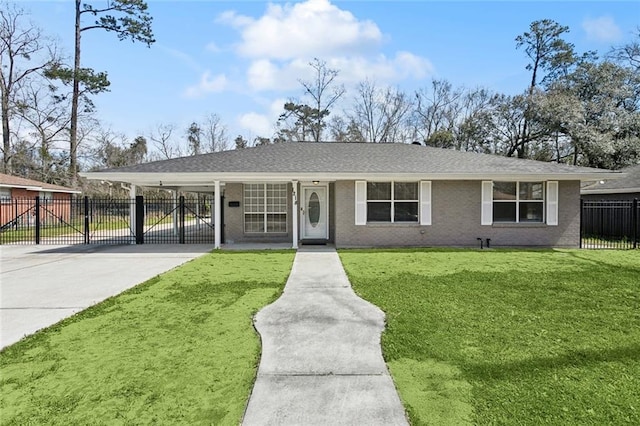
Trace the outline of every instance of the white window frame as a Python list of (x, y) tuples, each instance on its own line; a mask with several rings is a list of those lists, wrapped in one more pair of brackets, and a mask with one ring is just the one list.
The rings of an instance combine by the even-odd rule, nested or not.
[[(284, 234), (288, 233), (288, 183), (282, 183), (272, 182), (270, 183), (247, 183), (243, 185), (243, 230), (245, 234)], [(249, 185), (263, 185), (263, 211), (247, 211), (247, 207), (251, 204), (247, 202), (247, 197), (246, 190)], [(275, 185), (284, 186), (285, 190), (282, 199), (284, 202), (284, 210), (282, 211), (269, 210), (268, 195), (268, 188)], [(246, 227), (247, 226), (246, 219), (247, 215), (263, 215), (263, 231), (248, 231)], [(276, 214), (285, 216), (284, 222), (286, 230), (270, 231), (268, 225), (268, 218), (270, 214)], [(279, 206), (282, 203), (278, 203)]]
[[(420, 225), (427, 226), (431, 225), (431, 181), (396, 180), (392, 181), (380, 181), (376, 180), (366, 181), (355, 181), (355, 224), (359, 226), (369, 224)], [(391, 203), (391, 221), (367, 221), (367, 206), (369, 202)], [(395, 202), (403, 203), (401, 202), (416, 203), (418, 219), (412, 222), (400, 221), (395, 220)], [(391, 186), (391, 200), (369, 200), (367, 193), (367, 183), (389, 183)], [(414, 200), (395, 200), (395, 183), (411, 183), (417, 185), (418, 195), (418, 199)]]
[[(503, 224), (515, 223), (519, 224), (523, 223), (530, 224), (545, 224), (547, 219), (547, 186), (545, 181), (492, 181), (491, 192), (491, 199), (492, 206), (491, 219), (492, 223)], [(493, 205), (496, 203), (515, 203), (515, 221), (493, 221)], [(520, 207), (521, 203), (540, 203), (542, 206), (542, 220), (538, 221), (520, 221)], [(493, 199), (493, 184), (499, 182), (512, 183), (516, 183), (515, 196), (516, 198), (512, 200), (497, 200)], [(542, 199), (538, 200), (520, 199), (520, 184), (524, 183), (542, 184)]]
[[(366, 188), (366, 197), (365, 202), (368, 208), (369, 203), (391, 203), (390, 221), (367, 221), (367, 223), (373, 223), (377, 224), (380, 223), (387, 224), (385, 223), (398, 224), (420, 224), (420, 209), (421, 205), (420, 194), (421, 189), (419, 181), (367, 181), (367, 183), (389, 183), (391, 187), (390, 199), (380, 200), (370, 200), (368, 192), (368, 184)], [(418, 216), (416, 221), (395, 221), (395, 203), (415, 203)], [(418, 198), (409, 200), (395, 200), (395, 183), (408, 183), (415, 184), (416, 186)]]

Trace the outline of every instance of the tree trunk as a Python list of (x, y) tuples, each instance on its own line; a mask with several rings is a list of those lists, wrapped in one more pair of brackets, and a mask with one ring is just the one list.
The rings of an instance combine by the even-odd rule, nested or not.
[(1, 104), (2, 124), (3, 146), (4, 153), (3, 160), (3, 173), (10, 174), (12, 169), (11, 164), (11, 147), (10, 143), (9, 122), (9, 104), (8, 95), (7, 91), (3, 91), (2, 96)]
[(78, 145), (77, 138), (78, 111), (79, 103), (79, 84), (80, 56), (81, 49), (80, 44), (81, 37), (80, 14), (81, 0), (75, 0), (75, 42), (74, 61), (73, 82), (70, 127), (70, 154), (69, 174), (71, 187), (76, 187), (77, 183), (77, 177), (79, 169), (77, 162), (77, 149)]

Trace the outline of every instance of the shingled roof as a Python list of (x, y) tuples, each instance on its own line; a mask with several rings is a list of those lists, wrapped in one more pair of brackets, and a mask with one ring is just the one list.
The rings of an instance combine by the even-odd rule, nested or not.
[(584, 187), (581, 192), (584, 194), (604, 194), (609, 193), (613, 194), (618, 193), (631, 193), (640, 192), (640, 165), (636, 165), (621, 170), (625, 175), (619, 179), (599, 181)]
[(600, 175), (614, 176), (612, 171), (482, 154), (428, 147), (412, 144), (336, 143), (306, 143), (283, 143), (172, 159), (81, 174), (91, 179), (130, 179), (135, 175), (141, 178), (145, 175), (181, 175), (196, 174), (200, 176), (213, 175), (220, 179), (241, 177), (248, 178), (254, 175), (280, 177), (284, 179), (316, 175), (326, 178), (343, 179), (374, 175), (397, 176), (428, 176), (455, 179), (474, 179), (493, 176), (529, 176), (544, 175), (558, 178), (583, 180), (598, 179)]
[(0, 187), (11, 188), (18, 188), (27, 189), (33, 191), (64, 192), (62, 193), (80, 193), (81, 191), (74, 190), (74, 189), (29, 179), (11, 175), (0, 173)]

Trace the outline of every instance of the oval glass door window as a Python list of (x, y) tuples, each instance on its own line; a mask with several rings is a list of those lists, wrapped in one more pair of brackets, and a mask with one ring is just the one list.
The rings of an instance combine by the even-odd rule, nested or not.
[(314, 192), (309, 196), (308, 207), (308, 215), (310, 224), (314, 228), (317, 226), (320, 219), (320, 201), (318, 196), (316, 192)]

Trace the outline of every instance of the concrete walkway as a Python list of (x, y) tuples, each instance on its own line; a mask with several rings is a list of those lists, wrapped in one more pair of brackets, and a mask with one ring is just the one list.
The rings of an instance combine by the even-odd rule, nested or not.
[(7, 245), (0, 246), (0, 348), (7, 346), (40, 329), (54, 324), (88, 307), (212, 250), (212, 245), (173, 245), (133, 245), (115, 246), (93, 245), (59, 246)]
[(303, 248), (297, 252), (291, 273), (283, 294), (276, 302), (264, 308), (256, 315), (255, 325), (262, 338), (262, 355), (257, 379), (242, 422), (245, 426), (261, 425), (408, 425), (404, 411), (381, 354), (380, 335), (384, 327), (384, 314), (380, 309), (358, 297), (353, 291), (335, 250), (330, 249)]

